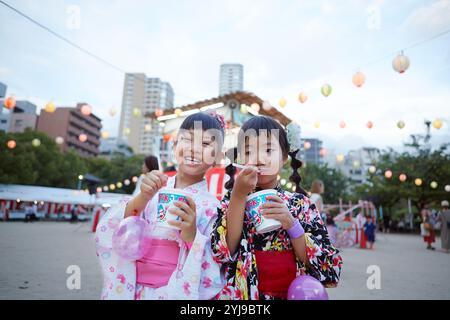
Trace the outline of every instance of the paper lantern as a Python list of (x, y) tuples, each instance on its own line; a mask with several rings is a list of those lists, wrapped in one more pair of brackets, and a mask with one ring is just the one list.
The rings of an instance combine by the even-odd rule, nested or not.
[(159, 126), (162, 128), (163, 128), (167, 125), (163, 122), (159, 122)]
[(7, 147), (10, 149), (14, 149), (16, 146), (17, 145), (15, 140), (9, 140), (7, 143)]
[(416, 178), (414, 182), (416, 186), (421, 186), (423, 182), (422, 179), (418, 178)]
[(92, 111), (92, 107), (90, 105), (86, 104), (81, 106), (81, 113), (86, 116), (89, 116), (90, 115)]
[(432, 124), (434, 128), (439, 130), (442, 126), (443, 124), (442, 120), (438, 119), (437, 119), (435, 120), (434, 120)]
[(450, 192), (450, 185), (446, 185), (444, 188), (444, 189), (446, 192)]
[(298, 98), (301, 103), (305, 103), (307, 99), (307, 97), (305, 93), (303, 92), (300, 93)]
[(405, 126), (405, 122), (403, 121), (398, 121), (397, 126), (399, 129), (403, 129)]
[(251, 107), (254, 111), (258, 112), (260, 111), (260, 107), (258, 103), (253, 103), (252, 105), (251, 103)]
[(144, 127), (144, 131), (146, 132), (150, 132), (152, 130), (152, 126), (150, 124), (146, 124)]
[(326, 84), (322, 86), (321, 91), (321, 92), (323, 96), (327, 97), (331, 94), (332, 90), (332, 87), (328, 84)]
[(403, 52), (396, 56), (392, 62), (392, 66), (394, 70), (400, 73), (403, 73), (409, 68), (410, 64), (408, 57), (404, 56)]
[(97, 193), (101, 193), (102, 192), (102, 188), (101, 187), (97, 187), (96, 190)]
[(407, 177), (405, 173), (404, 175), (403, 173), (399, 175), (399, 180), (402, 182), (406, 181)]
[(101, 137), (104, 139), (108, 139), (110, 135), (108, 131), (102, 131), (101, 133)]
[(319, 155), (323, 157), (327, 155), (327, 150), (325, 148), (321, 148), (319, 152)]
[(287, 103), (286, 99), (282, 98), (280, 99), (279, 100), (279, 105), (282, 109), (283, 108), (285, 107)]
[(175, 109), (174, 113), (178, 118), (182, 113), (183, 111), (179, 108), (177, 108), (178, 109)]
[(353, 167), (358, 168), (360, 167), (360, 161), (359, 160), (355, 160), (353, 163)]
[(129, 179), (125, 179), (124, 181), (124, 185), (127, 186), (131, 184), (129, 183), (131, 183)]
[(132, 182), (135, 183), (138, 181), (138, 177), (137, 176), (133, 176), (132, 178)]
[(107, 192), (109, 190), (108, 186), (104, 186), (103, 189), (103, 191)]
[(121, 182), (117, 182), (116, 184), (117, 188), (120, 188), (118, 189), (122, 188), (123, 184)]
[(13, 97), (9, 97), (4, 100), (4, 105), (6, 108), (11, 110), (12, 109), (16, 106), (16, 101)]
[(356, 72), (358, 73), (355, 73), (352, 79), (353, 84), (358, 87), (360, 87), (364, 84), (366, 79), (365, 75), (361, 72)]
[(63, 144), (64, 142), (64, 138), (60, 136), (59, 136), (55, 138), (55, 142), (59, 145)]
[(438, 187), (438, 183), (436, 181), (432, 181), (430, 184), (430, 186), (431, 188), (436, 189)]
[(343, 162), (345, 158), (345, 156), (341, 154), (339, 155), (337, 155), (336, 158), (337, 162)]
[(84, 142), (87, 141), (88, 138), (86, 134), (82, 133), (84, 134), (80, 134), (79, 136), (79, 140), (80, 142)]
[(169, 134), (164, 134), (163, 137), (163, 141), (166, 143), (170, 141), (171, 139), (171, 135)]
[(141, 110), (138, 108), (134, 108), (133, 111), (133, 116), (138, 117), (141, 115)]
[(320, 122), (319, 121), (315, 121), (314, 123), (314, 127), (317, 128), (321, 127), (320, 126)]
[(268, 111), (272, 109), (272, 107), (270, 103), (271, 102), (265, 101), (264, 101), (262, 105), (263, 110)]
[(393, 174), (391, 170), (386, 170), (384, 174), (387, 179), (390, 179), (391, 178)]
[(373, 122), (371, 121), (369, 121), (366, 123), (366, 127), (369, 129), (371, 129), (373, 126)]
[(368, 171), (372, 174), (374, 174), (376, 171), (376, 167), (372, 165), (368, 168)]
[(311, 143), (307, 141), (304, 143), (304, 149), (307, 150), (311, 148)]
[(286, 185), (287, 181), (286, 179), (281, 179), (280, 182), (282, 186)]
[(110, 190), (115, 190), (116, 186), (114, 184), (110, 184), (109, 187)]
[(345, 121), (340, 121), (339, 126), (339, 127), (343, 129), (347, 126), (346, 125)]
[(123, 133), (125, 135), (129, 135), (131, 131), (130, 128), (124, 128)]
[(155, 116), (157, 117), (161, 117), (164, 113), (165, 112), (161, 109), (156, 109), (155, 112)]
[(117, 109), (113, 107), (109, 109), (109, 113), (111, 117), (114, 117), (117, 112)]
[(53, 102), (49, 102), (45, 105), (44, 109), (46, 112), (51, 113), (55, 112), (56, 108), (55, 104)]
[(244, 114), (247, 114), (248, 112), (248, 110), (247, 105), (243, 104), (241, 104), (240, 108), (240, 112)]
[(37, 138), (36, 138), (32, 140), (32, 146), (35, 147), (39, 147), (41, 145), (41, 141)]

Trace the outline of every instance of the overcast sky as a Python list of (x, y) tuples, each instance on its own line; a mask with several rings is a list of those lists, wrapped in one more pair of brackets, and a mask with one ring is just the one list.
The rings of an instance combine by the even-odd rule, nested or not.
[[(412, 66), (403, 74), (394, 73), (391, 64), (398, 51), (450, 29), (450, 0), (428, 1), (321, 1), (229, 0), (225, 1), (175, 0), (158, 1), (126, 0), (53, 1), (47, 0), (5, 1), (69, 39), (122, 69), (131, 72), (144, 72), (151, 77), (158, 77), (171, 83), (175, 92), (175, 104), (179, 105), (218, 96), (219, 64), (236, 62), (244, 65), (244, 89), (252, 92), (275, 105), (282, 96), (288, 101), (287, 106), (282, 111), (301, 125), (303, 136), (323, 138), (325, 147), (337, 154), (362, 146), (400, 146), (411, 133), (423, 132), (423, 120), (444, 119), (442, 130), (432, 129), (432, 142), (434, 146), (450, 139), (450, 33), (406, 50)], [(73, 105), (77, 102), (89, 102), (95, 113), (103, 119), (104, 128), (113, 135), (117, 134), (120, 112), (114, 117), (107, 115), (110, 107), (120, 108), (124, 75), (64, 43), (0, 4), (0, 81), (8, 84), (8, 94), (34, 101), (41, 109), (50, 99), (58, 105)], [(368, 79), (362, 88), (354, 87), (350, 79), (356, 71), (363, 71)], [(323, 83), (330, 83), (334, 90), (327, 99), (320, 95), (320, 88)], [(296, 98), (300, 91), (305, 91), (309, 99), (301, 105)], [(407, 126), (401, 131), (395, 126), (398, 120), (404, 120)], [(75, 9), (80, 8), (80, 21), (73, 20)], [(340, 129), (338, 124), (343, 119), (347, 125), (346, 129)], [(369, 120), (375, 124), (372, 130), (364, 126)], [(320, 129), (313, 128), (314, 121), (321, 121)]]

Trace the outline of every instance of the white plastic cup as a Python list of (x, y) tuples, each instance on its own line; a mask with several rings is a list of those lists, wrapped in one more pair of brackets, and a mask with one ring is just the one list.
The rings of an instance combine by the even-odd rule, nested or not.
[(173, 201), (179, 201), (188, 204), (187, 196), (192, 197), (191, 193), (182, 190), (171, 188), (162, 188), (158, 194), (158, 198), (157, 215), (156, 220), (157, 226), (179, 230), (179, 228), (168, 223), (170, 221), (179, 221), (180, 217), (176, 215), (169, 212), (169, 209), (174, 207)]
[(267, 196), (273, 195), (275, 196), (277, 195), (277, 191), (273, 189), (268, 189), (256, 192), (252, 194), (247, 197), (246, 206), (246, 211), (251, 221), (255, 224), (256, 230), (260, 234), (269, 232), (280, 228), (281, 224), (279, 221), (272, 219), (264, 217), (260, 212), (260, 206), (264, 203), (271, 200), (267, 200)]

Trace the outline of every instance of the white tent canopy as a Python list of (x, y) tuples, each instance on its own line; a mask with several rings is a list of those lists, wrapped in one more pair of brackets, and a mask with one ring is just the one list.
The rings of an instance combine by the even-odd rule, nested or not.
[(59, 188), (36, 186), (5, 184), (0, 184), (0, 200), (18, 200), (27, 202), (38, 201), (67, 204), (92, 205), (100, 205), (107, 204), (112, 205), (118, 203), (123, 197), (130, 196), (126, 194), (108, 193), (101, 192), (96, 195), (89, 195), (89, 193), (82, 190), (78, 190)]

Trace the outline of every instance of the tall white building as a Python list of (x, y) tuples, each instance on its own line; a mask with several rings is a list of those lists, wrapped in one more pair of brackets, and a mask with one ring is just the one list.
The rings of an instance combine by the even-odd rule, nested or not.
[(365, 147), (358, 149), (349, 151), (344, 160), (336, 166), (341, 169), (344, 174), (354, 182), (358, 183), (362, 183), (366, 182), (369, 176), (368, 170), (371, 165), (375, 165), (380, 155), (380, 150), (376, 148), (370, 147)]
[(239, 91), (243, 91), (243, 65), (239, 64), (222, 64), (220, 67), (219, 91), (219, 95), (223, 95)]
[(121, 114), (119, 130), (119, 139), (127, 143), (133, 150), (137, 154), (151, 154), (158, 155), (161, 142), (161, 135), (162, 129), (153, 120), (143, 117), (148, 112), (153, 112), (157, 109), (165, 109), (172, 108), (174, 104), (174, 93), (170, 83), (162, 81), (158, 78), (149, 78), (143, 73), (127, 73), (125, 76)]

